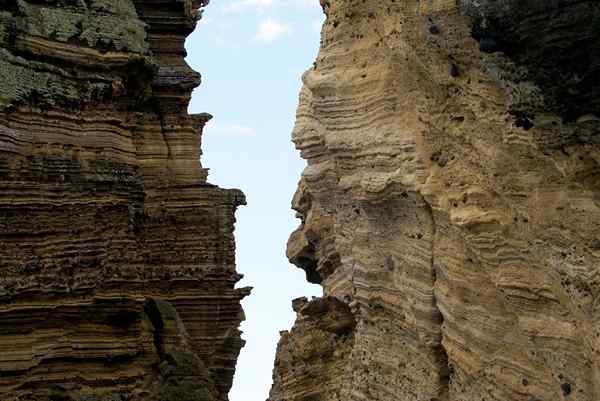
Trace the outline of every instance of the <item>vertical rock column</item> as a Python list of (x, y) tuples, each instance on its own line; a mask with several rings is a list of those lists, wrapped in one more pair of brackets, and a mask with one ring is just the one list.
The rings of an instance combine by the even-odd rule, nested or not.
[(240, 190), (223, 190), (206, 182), (206, 172), (199, 163), (201, 130), (210, 115), (188, 115), (187, 108), (192, 90), (200, 83), (200, 76), (185, 63), (184, 38), (194, 29), (202, 1), (65, 1), (45, 2), (8, 0), (0, 3), (0, 397), (4, 400), (182, 400), (226, 400), (242, 341), (238, 327), (244, 315), (239, 302), (250, 289), (234, 289), (241, 276), (235, 272), (234, 211), (245, 200)]
[(311, 301), (299, 298), (293, 305), (299, 316), (293, 328), (282, 335), (277, 352), (270, 401), (400, 401), (546, 401), (565, 400), (594, 401), (600, 399), (600, 275), (600, 115), (597, 79), (600, 65), (600, 6), (595, 1), (513, 1), (321, 0), (327, 19), (322, 31), (321, 47), (313, 67), (304, 74), (293, 140), (307, 164), (292, 204), (302, 222), (288, 242), (288, 258), (305, 271), (309, 281), (322, 284), (325, 297)]

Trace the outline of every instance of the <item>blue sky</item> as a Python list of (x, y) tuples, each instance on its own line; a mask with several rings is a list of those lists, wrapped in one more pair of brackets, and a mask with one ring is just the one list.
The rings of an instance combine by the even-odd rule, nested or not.
[(188, 63), (202, 74), (203, 84), (194, 92), (190, 113), (209, 112), (215, 116), (204, 131), (202, 165), (210, 169), (209, 181), (225, 188), (241, 188), (247, 196), (248, 206), (240, 208), (237, 214), (236, 234), (238, 271), (246, 275), (240, 286), (254, 286), (253, 294), (243, 302), (247, 320), (242, 326), (247, 344), (240, 356), (233, 388), (230, 394), (230, 401), (265, 401), (270, 387), (275, 350), (280, 331), (291, 327), (295, 318), (290, 302), (295, 297), (321, 295), (320, 287), (308, 284), (302, 271), (290, 265), (285, 257), (285, 246), (288, 236), (299, 225), (289, 205), (305, 163), (294, 148), (290, 138), (295, 116), (302, 73), (312, 65), (318, 49), (320, 27), (324, 17), (318, 0), (213, 0), (205, 10), (203, 20), (187, 41)]

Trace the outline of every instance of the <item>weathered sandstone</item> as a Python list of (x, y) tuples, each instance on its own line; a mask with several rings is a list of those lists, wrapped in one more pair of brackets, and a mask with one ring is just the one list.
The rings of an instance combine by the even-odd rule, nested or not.
[(207, 173), (199, 163), (201, 130), (210, 115), (188, 115), (187, 108), (191, 93), (201, 79), (185, 62), (184, 39), (194, 28), (205, 0), (0, 0), (0, 397), (1, 401), (25, 400), (114, 401), (118, 400), (193, 401), (226, 400), (239, 350), (243, 344), (238, 327), (243, 315), (239, 301), (250, 291), (233, 288), (241, 276), (235, 272), (233, 227), (235, 208), (245, 202), (241, 191), (221, 189), (206, 182)]
[(304, 76), (293, 140), (307, 164), (292, 204), (302, 222), (287, 244), (289, 260), (305, 270), (309, 281), (323, 285), (325, 298), (293, 302), (298, 318), (293, 330), (282, 333), (274, 371), (270, 401), (513, 401), (600, 400), (600, 78), (600, 5), (598, 1), (498, 0), (320, 0), (327, 17), (322, 33), (321, 48), (313, 67)]

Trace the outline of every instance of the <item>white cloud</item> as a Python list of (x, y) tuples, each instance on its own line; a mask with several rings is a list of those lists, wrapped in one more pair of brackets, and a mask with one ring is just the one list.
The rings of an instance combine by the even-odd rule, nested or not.
[(270, 17), (269, 17), (260, 22), (259, 26), (254, 38), (259, 41), (264, 42), (272, 42), (284, 36), (291, 34), (292, 32), (291, 26), (281, 23)]
[(319, 0), (288, 0), (288, 2), (298, 5), (309, 7), (317, 7), (321, 10), (321, 6)]
[(223, 6), (222, 10), (225, 12), (235, 12), (243, 10), (244, 8), (253, 7), (260, 9), (265, 9), (269, 8), (273, 6), (276, 0), (236, 0), (230, 4)]
[(213, 123), (208, 123), (206, 129), (210, 132), (220, 134), (232, 135), (241, 136), (252, 136), (256, 134), (256, 132), (254, 128), (243, 125), (237, 124), (224, 124), (224, 125)]
[(238, 12), (248, 8), (255, 8), (261, 11), (273, 8), (275, 6), (290, 6), (313, 7), (320, 7), (319, 0), (234, 0), (229, 4), (225, 5), (220, 9), (224, 12)]

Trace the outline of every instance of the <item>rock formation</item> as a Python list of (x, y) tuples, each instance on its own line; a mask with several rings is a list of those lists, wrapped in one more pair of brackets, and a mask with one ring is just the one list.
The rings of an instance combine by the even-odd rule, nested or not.
[(192, 90), (200, 83), (200, 76), (185, 63), (184, 39), (193, 30), (205, 0), (0, 0), (0, 400), (5, 401), (114, 401), (118, 400), (193, 401), (226, 400), (239, 350), (243, 345), (238, 327), (243, 315), (239, 302), (250, 290), (233, 288), (241, 276), (235, 272), (233, 227), (235, 208), (245, 202), (241, 191), (221, 189), (206, 182), (207, 172), (199, 164), (201, 132), (209, 114), (188, 115), (187, 108)]
[(275, 364), (270, 401), (519, 401), (600, 401), (600, 3), (592, 0), (362, 0), (320, 0), (327, 17), (323, 30), (320, 51), (312, 69), (304, 74), (293, 140), (307, 164), (292, 204), (302, 221), (288, 242), (288, 258), (306, 272), (309, 281), (323, 285), (325, 298), (293, 302), (298, 318), (292, 331), (282, 333)]

